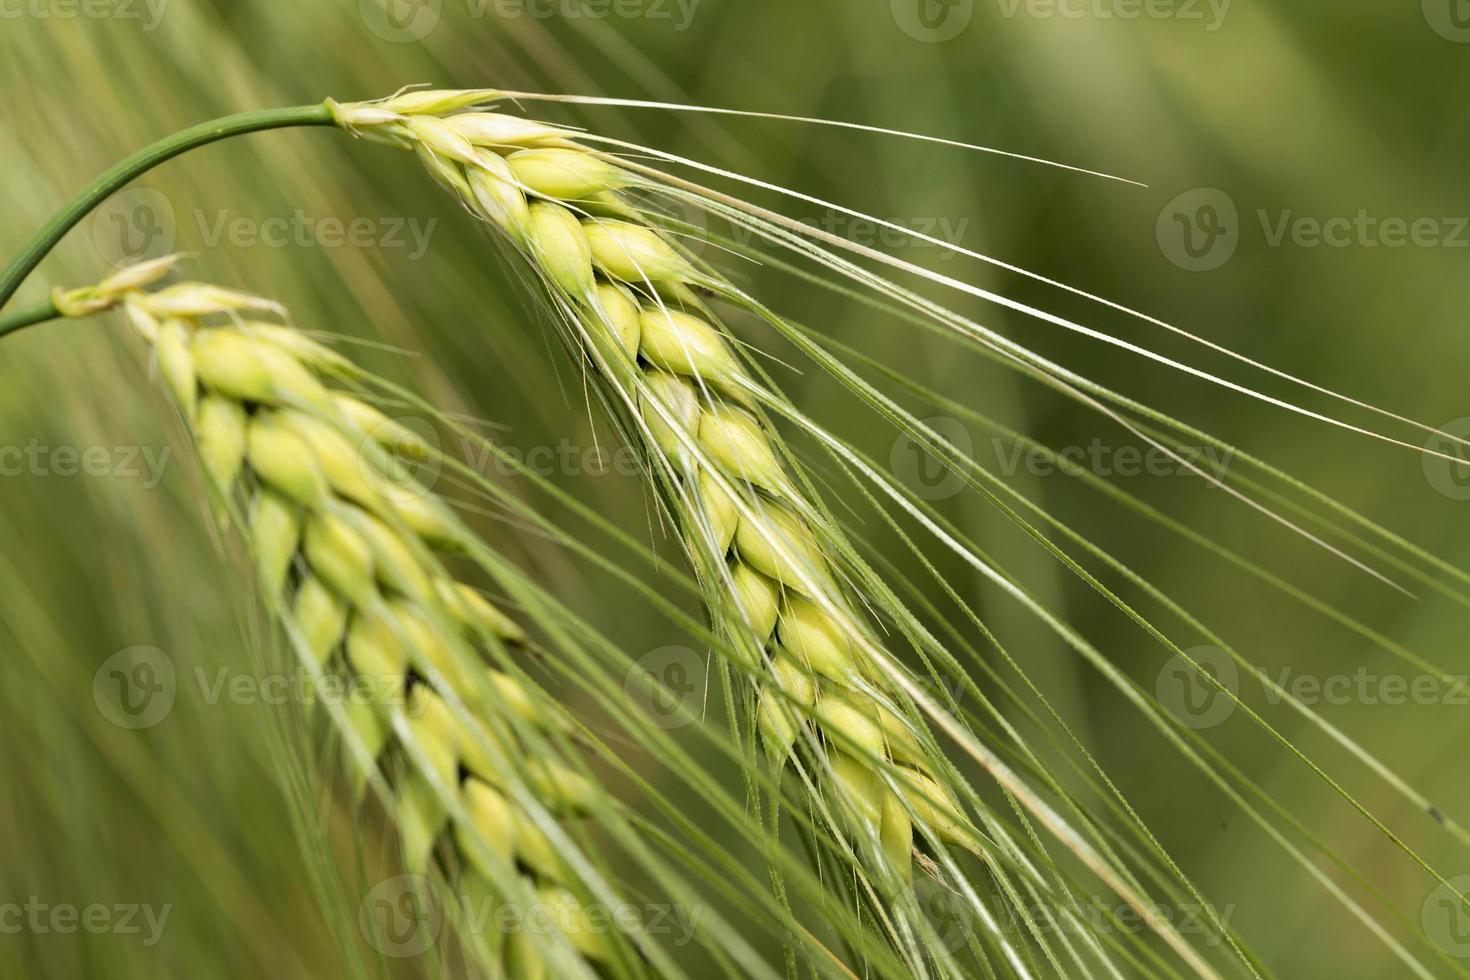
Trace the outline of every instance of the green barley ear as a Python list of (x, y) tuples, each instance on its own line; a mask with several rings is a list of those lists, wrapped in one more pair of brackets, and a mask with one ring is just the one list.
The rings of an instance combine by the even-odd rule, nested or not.
[[(952, 832), (966, 821), (959, 813), (916, 835), (909, 823), (936, 814), (931, 801), (914, 799), (913, 782), (897, 779), (901, 762), (950, 802), (959, 794), (946, 786), (951, 768), (927, 750), (923, 722), (867, 659), (874, 632), (853, 611), (853, 602), (831, 560), (830, 529), (794, 478), (770, 424), (757, 408), (759, 387), (723, 331), (703, 313), (695, 291), (712, 283), (662, 232), (642, 222), (616, 195), (634, 179), (612, 161), (571, 141), (558, 147), (529, 149), (481, 144), (475, 153), (465, 147), (481, 123), (458, 123), (453, 111), (434, 123), (418, 117), (383, 127), (403, 136), (451, 190), (494, 178), (498, 194), (525, 194), (529, 229), (522, 252), (575, 318), (578, 343), (613, 396), (641, 421), (632, 430), (662, 465), (688, 548), (708, 587), (715, 621), (726, 633), (726, 646), (757, 678), (755, 715), (768, 755), (779, 764), (795, 758), (798, 746), (835, 796), (838, 819), (833, 825), (858, 865), (886, 895), (910, 880), (913, 858), (931, 837), (974, 847), (976, 837)], [(500, 179), (501, 165), (484, 161), (498, 155), (515, 178), (514, 186)], [(619, 365), (623, 350), (637, 357), (631, 379)], [(485, 214), (472, 193), (459, 193), (470, 211)], [(505, 230), (505, 222), (486, 214), (490, 226)], [(599, 209), (627, 217), (599, 217)]]
[[(280, 307), (250, 295), (193, 283), (147, 292), (173, 265), (172, 259), (123, 270), (94, 288), (56, 293), (56, 307), (72, 317), (121, 306), (153, 350), (161, 379), (195, 438), (206, 475), (226, 510), (244, 503), (243, 523), (261, 587), (314, 674), (359, 683), (378, 696), (331, 713), (344, 742), (356, 793), (378, 784), (386, 793), (410, 871), (474, 876), (458, 887), (487, 889), (505, 903), (551, 902), (575, 923), (585, 916), (580, 900), (564, 886), (574, 882), (563, 844), (550, 844), (524, 800), (568, 821), (586, 815), (602, 800), (600, 790), (549, 751), (549, 742), (528, 743), (517, 732), (539, 729), (565, 737), (570, 728), (541, 690), (485, 663), (491, 649), (526, 643), (524, 630), (468, 583), (451, 577), (431, 555), (434, 545), (466, 538), (437, 497), (394, 470), (403, 459), (425, 458), (432, 450), (418, 437), (348, 391), (327, 388), (334, 379), (359, 376), (350, 362), (287, 325), (241, 319)], [(511, 959), (557, 973), (586, 972), (614, 954), (611, 936), (573, 929)], [(390, 791), (385, 776), (399, 772)]]

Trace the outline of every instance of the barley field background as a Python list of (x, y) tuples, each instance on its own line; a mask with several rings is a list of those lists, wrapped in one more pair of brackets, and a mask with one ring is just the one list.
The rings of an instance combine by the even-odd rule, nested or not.
[[(0, 0), (0, 249), (7, 258), (80, 186), (127, 153), (189, 124), (247, 109), (385, 96), (407, 84), (568, 92), (822, 117), (931, 134), (1122, 176), (1147, 187), (946, 146), (791, 122), (610, 107), (538, 106), (548, 118), (701, 160), (857, 209), (1156, 316), (1256, 360), (1459, 436), (1470, 436), (1464, 365), (1470, 350), (1470, 205), (1463, 176), (1470, 140), (1455, 94), (1470, 75), (1470, 27), (1458, 0), (1418, 4), (975, 0), (626, 0), (331, 0), (292, 4), (245, 0)], [(301, 706), (267, 664), (274, 628), (236, 572), (239, 550), (212, 526), (196, 466), (136, 341), (117, 317), (39, 326), (0, 345), (0, 928), (0, 975), (41, 977), (458, 975), (459, 964), (382, 952), (358, 926), (395, 873), (380, 825), (310, 778), (320, 760), (291, 748)], [(121, 261), (185, 252), (191, 277), (264, 293), (290, 306), (296, 322), (361, 339), (352, 355), (495, 440), (523, 465), (678, 567), (683, 559), (653, 513), (649, 490), (511, 271), (410, 156), (323, 129), (262, 133), (203, 148), (147, 174), (74, 230), (17, 297), (94, 282)], [(914, 383), (905, 405), (991, 471), (1179, 601), (1275, 681), (1351, 736), (1450, 819), (1469, 820), (1467, 612), (1453, 595), (1416, 585), (1410, 598), (1246, 506), (1072, 400), (855, 300), (771, 268), (730, 258), (724, 269), (766, 303)], [(1407, 975), (1381, 943), (1178, 754), (1094, 668), (961, 560), (937, 547), (916, 555), (820, 462), (812, 465), (834, 508), (853, 517), (894, 582), (925, 581), (927, 561), (973, 607), (1271, 976), (1368, 978)], [(1304, 766), (988, 503), (819, 373), (788, 369), (790, 348), (770, 330), (749, 326), (795, 405), (892, 471), (1276, 802), (1287, 834), (1357, 895), (1349, 864), (1400, 914), (1379, 912), (1389, 932), (1428, 936), (1433, 976), (1470, 972), (1470, 913)], [(969, 296), (948, 296), (951, 306), (1054, 360), (1264, 459), (1443, 560), (1439, 581), (1470, 565), (1470, 470), (1310, 419)], [(682, 707), (718, 720), (724, 710), (700, 646), (653, 613), (647, 596), (508, 513), (484, 512), (474, 527), (683, 698)], [(1244, 379), (1243, 365), (1077, 296), (827, 208), (746, 189), (752, 201), (941, 274), (980, 285), (1229, 379)], [(1185, 646), (1457, 888), (1470, 887), (1470, 850), (1198, 635)], [(566, 502), (466, 441), (441, 433), (442, 447), (578, 536), (601, 539)], [(1195, 442), (1183, 451), (1214, 475), (1258, 476), (1231, 452)], [(1160, 909), (1197, 946), (1219, 945), (1195, 907)], [(738, 796), (742, 777), (690, 733), (687, 750)], [(1078, 473), (1138, 497), (1159, 521), (1090, 486)], [(1456, 443), (1400, 427), (1398, 437), (1453, 456)], [(327, 896), (309, 880), (322, 861), (346, 870)], [(1119, 902), (1100, 888), (1083, 913), (1113, 918)], [(1257, 373), (1250, 385), (1293, 400), (1303, 392)], [(636, 802), (634, 781), (605, 766), (609, 790)], [(1064, 468), (1004, 433), (1013, 431), (1063, 454)], [(1304, 399), (1318, 411), (1369, 424), (1337, 403)], [(698, 619), (698, 598), (670, 587), (667, 595)], [(597, 711), (563, 683), (572, 712)], [(967, 640), (984, 645), (978, 624), (956, 621)]]

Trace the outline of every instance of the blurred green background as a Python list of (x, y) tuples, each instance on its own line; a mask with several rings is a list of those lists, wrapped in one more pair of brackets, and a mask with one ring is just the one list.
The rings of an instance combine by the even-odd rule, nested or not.
[[(602, 108), (547, 114), (843, 203), (1150, 313), (1250, 356), (1459, 435), (1470, 435), (1465, 385), (1470, 134), (1455, 96), (1470, 77), (1470, 31), (1460, 0), (1418, 4), (972, 0), (734, 0), (377, 1), (0, 0), (0, 249), (8, 255), (81, 184), (127, 152), (196, 121), (251, 108), (385, 95), (407, 83), (578, 92), (827, 117), (940, 135), (1129, 177), (1146, 189), (996, 156), (798, 124)], [(185, 442), (147, 376), (144, 356), (115, 319), (41, 326), (0, 345), (0, 637), (6, 656), (0, 691), (0, 903), (170, 909), (160, 929), (78, 931), (0, 927), (0, 971), (9, 976), (334, 976), (343, 956), (304, 871), (303, 849), (321, 832), (350, 867), (354, 848), (339, 806), (298, 834), (275, 740), (279, 708), (207, 697), (197, 678), (255, 674), (267, 632), (209, 526)], [(199, 150), (150, 174), (73, 232), (18, 297), (95, 280), (118, 260), (182, 249), (192, 276), (266, 293), (288, 304), (298, 322), (361, 337), (369, 364), (418, 386), (443, 409), (475, 419), (557, 483), (678, 561), (653, 528), (639, 479), (588, 455), (609, 436), (589, 418), (575, 368), (532, 316), (476, 227), (401, 154), (323, 129), (256, 135)], [(1090, 469), (1377, 632), (1381, 644), (1024, 456), (980, 426), (910, 399), (993, 470), (1177, 598), (1275, 678), (1339, 683), (1312, 703), (1448, 813), (1470, 819), (1463, 759), (1470, 697), (1444, 683), (1404, 704), (1390, 692), (1426, 674), (1384, 649), (1397, 643), (1451, 675), (1466, 674), (1465, 611), (1433, 591), (1408, 600), (1191, 476), (1137, 474), (1128, 434), (1085, 409), (937, 338), (775, 270), (732, 261), (727, 267), (771, 306), (852, 345), (923, 385), (1056, 447), (1086, 452)], [(1280, 977), (1398, 976), (1384, 948), (1173, 752), (1115, 691), (1039, 625), (936, 545), (929, 555), (1023, 662), (1185, 869)], [(1287, 413), (969, 297), (935, 293), (956, 308), (1096, 380), (1199, 426), (1315, 485), (1457, 566), (1466, 565), (1469, 483), (1442, 463)], [(1163, 651), (976, 496), (953, 489), (831, 382), (811, 372), (782, 377), (799, 406), (907, 478), (1146, 689), (1191, 710)], [(1432, 882), (1269, 738), (1227, 711), (1202, 732), (1338, 855), (1356, 865), (1453, 958), (1470, 956), (1455, 910), (1438, 905)], [(923, 242), (893, 238), (807, 203), (757, 196), (786, 214), (1280, 395), (1304, 395), (1135, 320)], [(481, 528), (635, 656), (682, 641), (636, 600), (536, 538), (489, 518)], [(1449, 877), (1470, 872), (1470, 855), (1248, 678), (1240, 693)], [(108, 659), (140, 645), (157, 649), (177, 675), (170, 709), (138, 728), (120, 726), (105, 683)], [(920, 564), (872, 524), (873, 545), (919, 582)]]

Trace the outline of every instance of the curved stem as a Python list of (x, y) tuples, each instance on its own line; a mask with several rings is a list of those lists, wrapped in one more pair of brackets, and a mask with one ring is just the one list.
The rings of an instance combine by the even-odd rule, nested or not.
[[(269, 129), (334, 124), (326, 105), (310, 105), (249, 112), (223, 117), (182, 130), (135, 152), (100, 175), (42, 227), (14, 260), (0, 274), (0, 309), (8, 302), (21, 283), (71, 228), (104, 199), (137, 177), (159, 164), (191, 149), (233, 136)], [(0, 319), (0, 335), (38, 321), (10, 323), (26, 311), (17, 311)]]
[(0, 338), (29, 326), (45, 322), (62, 315), (51, 299), (47, 299), (30, 306), (18, 308), (0, 315)]

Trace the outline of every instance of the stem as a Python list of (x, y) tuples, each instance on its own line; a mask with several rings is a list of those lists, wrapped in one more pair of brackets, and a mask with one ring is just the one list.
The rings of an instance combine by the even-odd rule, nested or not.
[[(8, 302), (22, 282), (71, 229), (97, 205), (120, 188), (157, 165), (191, 149), (234, 136), (268, 129), (334, 124), (329, 109), (323, 104), (242, 113), (223, 117), (182, 130), (134, 153), (100, 175), (46, 223), (12, 262), (0, 274), (0, 309)], [(24, 319), (25, 310), (0, 317), (0, 335), (38, 321)], [(39, 308), (30, 308), (29, 312), (34, 315)]]
[(45, 322), (61, 315), (50, 298), (30, 306), (14, 309), (6, 313), (0, 314), (0, 338), (29, 326)]

